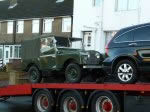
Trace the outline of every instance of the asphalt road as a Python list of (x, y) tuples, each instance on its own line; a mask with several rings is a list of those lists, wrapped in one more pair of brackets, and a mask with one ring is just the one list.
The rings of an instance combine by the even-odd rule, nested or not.
[(6, 101), (0, 102), (0, 112), (33, 112), (32, 107), (32, 102), (31, 97), (13, 97), (11, 98)]

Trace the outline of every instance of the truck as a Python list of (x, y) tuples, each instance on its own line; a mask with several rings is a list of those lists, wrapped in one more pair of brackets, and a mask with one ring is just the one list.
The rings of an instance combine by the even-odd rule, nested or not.
[(65, 83), (40, 83), (36, 84), (13, 85), (0, 88), (0, 95), (2, 100), (2, 97), (5, 101), (8, 97), (27, 96), (32, 96), (32, 104), (35, 111), (36, 112), (149, 112), (150, 110), (149, 106), (150, 104), (150, 84), (146, 83), (127, 84), (107, 83), (100, 84), (90, 83), (79, 83), (75, 84)]

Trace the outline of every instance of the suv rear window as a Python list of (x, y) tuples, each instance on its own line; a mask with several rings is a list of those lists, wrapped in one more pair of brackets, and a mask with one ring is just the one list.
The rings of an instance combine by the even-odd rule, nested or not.
[(115, 42), (128, 42), (133, 41), (133, 39), (132, 32), (128, 32), (126, 33), (121, 35), (117, 37), (114, 41)]
[(141, 41), (150, 40), (150, 26), (145, 26), (147, 27), (140, 28), (135, 30), (134, 33), (134, 40), (137, 41)]

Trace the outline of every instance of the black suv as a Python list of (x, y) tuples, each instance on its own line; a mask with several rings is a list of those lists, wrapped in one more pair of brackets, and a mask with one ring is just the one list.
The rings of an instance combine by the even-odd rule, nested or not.
[(138, 77), (141, 73), (146, 73), (144, 72), (150, 73), (150, 23), (148, 24), (143, 24), (125, 28), (120, 30), (107, 45), (106, 48), (106, 57), (103, 64), (104, 69), (107, 73), (108, 74), (114, 76), (122, 83), (134, 83), (137, 81)]

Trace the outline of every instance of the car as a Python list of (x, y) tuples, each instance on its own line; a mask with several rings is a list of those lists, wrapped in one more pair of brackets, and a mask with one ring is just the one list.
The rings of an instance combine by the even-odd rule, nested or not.
[(107, 44), (106, 48), (105, 59), (103, 62), (103, 69), (107, 72), (108, 76), (112, 77), (111, 76), (116, 78), (120, 83), (124, 83), (126, 84), (130, 83), (134, 83), (138, 81), (140, 76), (145, 74), (150, 73), (150, 23), (145, 23), (147, 24), (142, 24), (124, 28), (117, 32), (110, 42)]
[[(92, 70), (95, 71), (99, 70), (101, 67), (100, 62), (101, 64), (101, 58), (102, 58), (100, 53), (92, 50), (88, 51), (85, 50), (82, 45), (82, 39), (78, 38), (53, 36), (49, 35), (43, 35), (41, 36), (31, 40), (27, 40), (22, 43), (21, 51), (22, 65), (22, 69), (27, 72), (28, 72), (29, 76), (29, 79), (31, 83), (37, 83), (41, 82), (42, 78), (45, 77), (50, 76), (54, 76), (57, 74), (64, 74), (65, 78), (65, 82), (74, 83), (80, 82), (84, 76), (86, 74), (83, 72), (87, 72)], [(82, 46), (81, 48), (75, 48), (71, 47), (74, 45), (75, 47), (75, 45)], [(60, 76), (56, 77), (59, 78), (59, 77)], [(95, 74), (90, 74), (93, 75)]]

